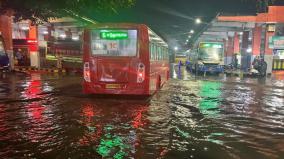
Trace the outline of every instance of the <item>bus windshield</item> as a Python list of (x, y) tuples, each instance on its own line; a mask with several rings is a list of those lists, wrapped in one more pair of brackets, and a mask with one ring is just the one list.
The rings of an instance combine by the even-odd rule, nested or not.
[(211, 60), (218, 61), (222, 60), (223, 56), (223, 49), (222, 45), (218, 44), (213, 44), (212, 47), (210, 43), (210, 45), (206, 44), (201, 44), (205, 46), (200, 46), (199, 48), (198, 59), (201, 60)]
[(5, 54), (4, 45), (3, 47), (3, 43), (4, 42), (0, 41), (0, 55), (4, 55)]
[(201, 50), (200, 48), (199, 55), (199, 59), (202, 60), (221, 60), (222, 58), (222, 49), (208, 48), (202, 48)]
[(92, 30), (91, 39), (91, 46), (92, 50), (91, 51), (92, 55), (107, 56), (136, 56), (137, 52), (137, 30), (122, 30), (119, 29), (115, 30)]

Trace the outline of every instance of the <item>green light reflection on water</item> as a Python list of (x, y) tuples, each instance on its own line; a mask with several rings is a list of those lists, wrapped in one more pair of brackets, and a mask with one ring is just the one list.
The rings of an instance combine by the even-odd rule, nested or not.
[(116, 135), (113, 135), (109, 132), (112, 130), (112, 126), (110, 125), (109, 125), (105, 127), (106, 134), (103, 136), (97, 149), (97, 152), (103, 157), (111, 157), (115, 159), (120, 159), (124, 158), (129, 154), (125, 152), (126, 150), (130, 146), (125, 145), (122, 138)]
[(218, 117), (219, 111), (218, 106), (219, 108), (219, 103), (222, 93), (220, 89), (222, 85), (220, 82), (202, 81), (201, 84), (201, 89), (199, 93), (199, 94), (202, 98), (203, 99), (199, 102), (199, 106), (201, 113), (208, 117)]
[[(220, 112), (219, 107), (222, 93), (221, 91), (222, 83), (220, 82), (202, 81), (201, 84), (201, 88), (199, 94), (202, 98), (202, 99), (199, 103), (199, 108), (202, 114), (203, 114), (207, 117), (212, 118), (216, 118), (218, 117)], [(213, 143), (221, 145), (222, 145), (225, 143), (219, 139), (226, 135), (225, 134), (221, 132), (212, 132), (207, 136), (206, 140)]]

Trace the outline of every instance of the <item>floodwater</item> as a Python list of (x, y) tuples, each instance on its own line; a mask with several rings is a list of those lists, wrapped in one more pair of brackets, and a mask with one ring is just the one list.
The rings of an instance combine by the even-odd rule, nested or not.
[(160, 159), (164, 158), (169, 159), (269, 159), (284, 158), (284, 75), (279, 75), (264, 79), (218, 76), (196, 77), (183, 70), (176, 69), (171, 80), (156, 94), (152, 97), (147, 99), (128, 99), (131, 97), (109, 97), (105, 98), (81, 94), (81, 84), (82, 78), (78, 75), (55, 75), (33, 74), (0, 74), (0, 158), (27, 159), (32, 158), (45, 159), (60, 159), (115, 158)]

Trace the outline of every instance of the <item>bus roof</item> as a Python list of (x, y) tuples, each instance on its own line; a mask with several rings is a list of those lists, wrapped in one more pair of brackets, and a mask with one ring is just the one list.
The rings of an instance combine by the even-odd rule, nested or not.
[(159, 36), (153, 31), (148, 27), (149, 38), (150, 42), (158, 43), (159, 44), (163, 46), (168, 47), (168, 44)]

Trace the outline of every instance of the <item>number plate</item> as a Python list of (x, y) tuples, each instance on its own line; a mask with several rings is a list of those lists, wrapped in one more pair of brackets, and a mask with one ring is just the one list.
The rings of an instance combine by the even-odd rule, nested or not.
[(106, 89), (117, 89), (121, 88), (121, 85), (119, 84), (106, 84), (105, 88), (106, 86)]

